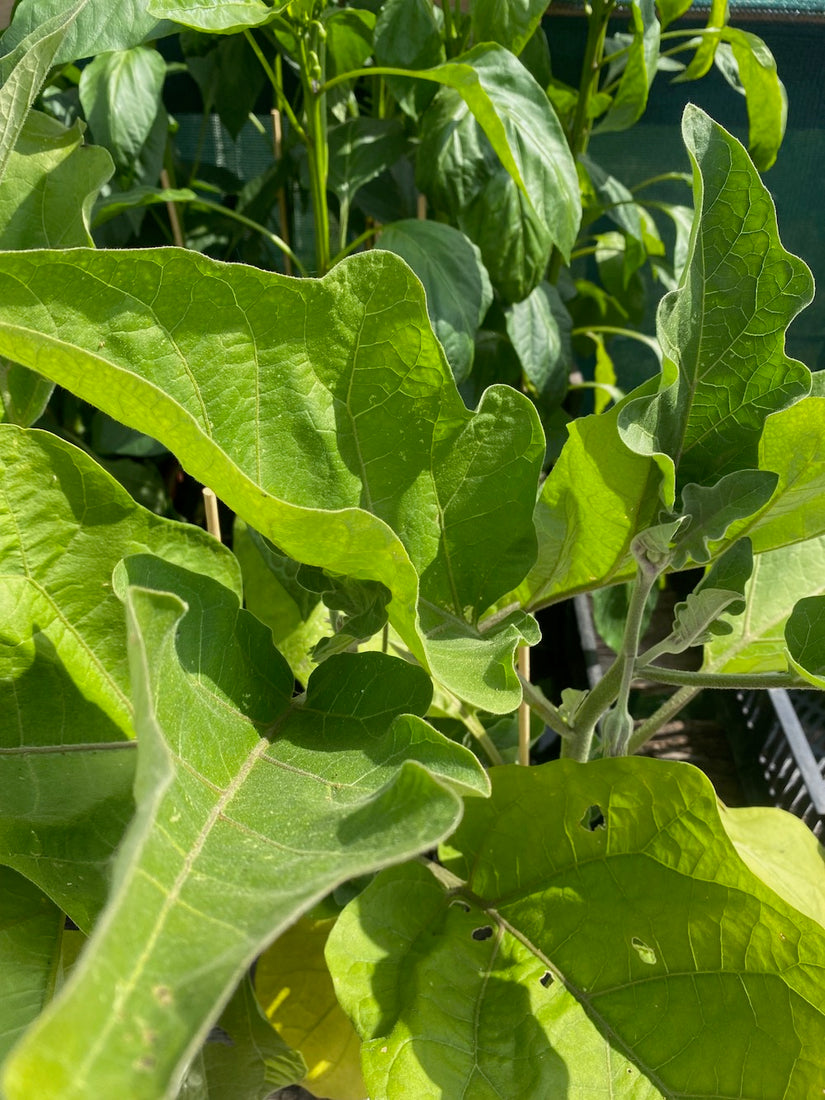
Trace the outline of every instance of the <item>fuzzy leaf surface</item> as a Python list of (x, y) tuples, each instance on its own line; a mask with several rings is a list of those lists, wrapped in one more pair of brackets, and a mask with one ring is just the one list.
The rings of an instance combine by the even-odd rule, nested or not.
[(537, 638), (535, 622), (520, 614), (482, 636), (477, 620), (525, 575), (536, 554), (532, 513), (544, 442), (537, 415), (527, 398), (502, 385), (485, 391), (476, 412), (466, 410), (429, 322), (421, 284), (401, 260), (383, 251), (352, 257), (320, 280), (297, 280), (239, 265), (225, 265), (177, 248), (139, 251), (6, 254), (0, 258), (0, 291), (6, 303), (0, 327), (0, 351), (54, 379), (122, 422), (159, 440), (241, 517), (294, 559), (359, 579), (381, 581), (393, 593), (389, 617), (409, 648), (459, 696), (499, 714), (517, 706), (521, 691), (511, 663), (519, 639)]
[(689, 105), (683, 117), (683, 137), (694, 166), (695, 221), (690, 253), (680, 288), (666, 296), (660, 304), (656, 326), (665, 359), (657, 394), (626, 403), (619, 421), (624, 439), (634, 451), (655, 457), (665, 475), (664, 504), (672, 508), (676, 482), (705, 484), (733, 471), (755, 467), (759, 439), (766, 416), (806, 395), (811, 387), (809, 370), (784, 354), (784, 332), (791, 320), (812, 298), (812, 280), (807, 266), (780, 246), (773, 202), (741, 145), (699, 109)]
[(244, 972), (262, 949), (308, 908), (344, 880), (412, 856), (449, 834), (462, 814), (458, 792), (487, 793), (487, 779), (472, 753), (448, 741), (417, 716), (429, 706), (432, 685), (424, 671), (384, 654), (345, 654), (331, 658), (312, 675), (305, 698), (292, 702), (293, 674), (272, 645), (267, 628), (240, 608), (236, 593), (211, 579), (145, 554), (125, 560), (115, 578), (127, 608), (138, 749), (135, 818), (118, 852), (109, 901), (69, 982), (8, 1063), (3, 1086), (9, 1100), (32, 1096), (69, 1098), (122, 1093), (138, 1100), (174, 1096), (184, 1070)]
[[(326, 952), (343, 1002), (365, 1041), (364, 1064), (370, 1095), (400, 1098), (411, 1083), (420, 1098), (471, 1094), (488, 1097), (583, 1095), (729, 1097), (808, 1095), (821, 1084), (821, 1053), (825, 1024), (821, 969), (825, 956), (825, 929), (782, 899), (742, 862), (723, 827), (714, 790), (700, 772), (682, 764), (628, 757), (582, 765), (564, 761), (539, 767), (493, 769), (493, 799), (468, 802), (462, 824), (441, 853), (447, 868), (460, 881), (449, 893), (420, 865), (385, 871), (343, 912)], [(539, 834), (543, 843), (514, 849), (514, 837)]]

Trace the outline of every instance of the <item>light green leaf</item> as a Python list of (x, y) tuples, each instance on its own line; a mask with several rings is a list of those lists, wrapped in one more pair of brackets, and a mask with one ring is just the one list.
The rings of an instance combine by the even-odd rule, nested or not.
[(820, 689), (825, 689), (825, 599), (820, 595), (800, 599), (795, 605), (785, 625), (784, 636), (788, 651), (789, 664), (801, 677)]
[(608, 112), (598, 125), (598, 132), (623, 131), (634, 125), (645, 111), (650, 87), (656, 74), (659, 57), (660, 25), (655, 12), (654, 0), (631, 0), (632, 37), (620, 82)]
[(634, 453), (623, 443), (617, 428), (617, 408), (600, 415), (575, 419), (568, 427), (569, 437), (558, 460), (545, 481), (534, 514), (539, 544), (538, 560), (525, 579), (504, 603), (514, 597), (522, 607), (537, 609), (574, 594), (632, 578), (636, 568), (630, 549), (632, 538), (655, 521), (660, 509), (659, 497), (660, 471), (652, 458)]
[(668, 26), (667, 25), (687, 12), (691, 6), (694, 0), (656, 0), (656, 6), (659, 13), (663, 29)]
[(270, 21), (273, 16), (287, 7), (287, 0), (283, 0), (267, 3), (262, 0), (223, 0), (219, 3), (205, 3), (201, 0), (149, 0), (145, 5), (147, 13), (159, 20), (170, 20), (196, 30), (222, 34), (236, 33), (248, 28), (260, 26)]
[(248, 975), (244, 975), (238, 987), (218, 1020), (216, 1034), (210, 1033), (202, 1053), (205, 1082), (209, 1100), (265, 1100), (274, 1090), (301, 1080), (307, 1068), (300, 1054), (288, 1046), (268, 1021), (259, 1004)]
[(47, 381), (34, 372), (15, 363), (0, 358), (0, 422), (8, 422), (26, 427), (34, 423), (43, 415), (54, 387), (52, 383)]
[[(489, 181), (493, 181), (499, 167), (479, 135), (471, 139), (465, 118), (470, 111), (521, 194), (533, 234), (546, 233), (567, 260), (575, 241), (581, 217), (581, 202), (576, 169), (560, 123), (543, 90), (512, 54), (498, 46), (480, 45), (455, 60), (432, 69), (415, 72), (415, 76), (445, 85), (465, 101), (462, 108), (454, 94), (440, 93), (430, 110), (438, 110), (442, 119), (440, 144), (429, 148), (427, 165), (419, 157), (419, 167), (438, 200), (436, 204), (458, 213), (480, 195)], [(472, 162), (461, 165), (460, 178), (450, 181), (447, 170), (449, 147), (459, 123), (473, 154)], [(482, 246), (482, 254), (489, 271), (491, 262)]]
[(37, 1017), (52, 993), (60, 958), (61, 936), (65, 915), (33, 884), (12, 870), (0, 867), (0, 966), (3, 976), (3, 996), (0, 1002), (0, 1063), (31, 1022)]
[(67, 32), (49, 64), (57, 66), (105, 52), (130, 48), (177, 32), (178, 28), (172, 23), (158, 20), (146, 10), (146, 0), (119, 0), (114, 8), (109, 0), (82, 0), (77, 5), (70, 0), (17, 0), (12, 21), (0, 41), (0, 50), (7, 56), (21, 45), (29, 34), (46, 31), (46, 24), (54, 20), (54, 25), (66, 25)]
[(236, 518), (233, 530), (233, 551), (241, 566), (244, 588), (244, 606), (270, 628), (275, 646), (287, 660), (296, 678), (305, 684), (315, 664), (311, 657), (311, 651), (318, 641), (328, 633), (329, 619), (327, 610), (319, 599), (299, 586), (296, 579), (298, 564), (284, 556), (274, 563), (272, 553), (241, 520)]
[(674, 610), (674, 624), (670, 638), (654, 648), (663, 652), (679, 653), (694, 645), (703, 644), (716, 634), (729, 634), (732, 629), (729, 621), (719, 619), (724, 611), (730, 616), (742, 614), (745, 609), (744, 591), (753, 569), (753, 556), (750, 541), (742, 538), (714, 563), (699, 584), (687, 597), (685, 601), (677, 604)]
[(707, 22), (693, 58), (684, 71), (673, 79), (675, 83), (698, 79), (706, 75), (713, 63), (715, 53), (719, 39), (714, 32), (726, 26), (729, 18), (729, 0), (711, 0)]
[(807, 597), (825, 595), (825, 536), (759, 554), (755, 558), (753, 573), (746, 590), (746, 613), (733, 622), (731, 634), (715, 638), (705, 647), (704, 672), (751, 673), (774, 671), (786, 671), (788, 666), (784, 627), (798, 601)]
[(704, 484), (732, 471), (756, 467), (758, 441), (766, 415), (792, 403), (810, 391), (810, 371), (784, 354), (784, 331), (794, 316), (811, 300), (813, 284), (807, 265), (781, 248), (773, 202), (740, 144), (696, 107), (687, 106), (683, 119), (683, 136), (694, 165), (695, 219), (690, 257), (679, 290), (667, 295), (659, 306), (657, 328), (665, 359), (657, 394), (626, 403), (619, 423), (624, 439), (635, 452), (655, 456), (664, 474), (664, 505), (672, 508), (675, 492), (675, 469), (680, 483)]
[(736, 520), (754, 515), (771, 499), (778, 481), (777, 475), (767, 470), (740, 470), (720, 478), (713, 486), (686, 485), (682, 492), (678, 512), (687, 517), (687, 521), (680, 530), (677, 541), (677, 553), (672, 567), (679, 570), (689, 559), (698, 564), (706, 564), (712, 557), (708, 544), (721, 539)]
[(392, 224), (382, 231), (378, 246), (400, 256), (407, 262), (423, 284), (426, 293), (428, 316), (441, 343), (457, 383), (463, 381), (471, 371), (474, 355), (474, 337), (492, 302), (492, 288), (478, 248), (460, 231), (444, 223), (417, 219), (406, 219)]
[(548, 5), (542, 0), (475, 0), (470, 9), (472, 36), (476, 43), (495, 42), (518, 56), (540, 24)]
[(776, 62), (770, 50), (763, 40), (753, 33), (726, 26), (718, 35), (719, 42), (714, 59), (718, 67), (731, 85), (746, 96), (749, 125), (748, 149), (755, 164), (762, 172), (768, 170), (774, 163), (785, 132), (787, 117), (787, 92), (778, 76)]
[(161, 104), (161, 95), (166, 73), (166, 63), (160, 53), (152, 48), (139, 46), (128, 50), (99, 54), (83, 69), (79, 83), (80, 100), (95, 141), (109, 149), (117, 163), (124, 168), (129, 167), (144, 145), (151, 131)]
[(552, 408), (561, 404), (567, 392), (570, 372), (574, 365), (571, 339), (572, 321), (556, 287), (543, 281), (525, 299), (506, 308), (505, 319), (507, 333), (519, 359), (526, 381), (539, 400), (543, 408)]
[(196, 202), (199, 196), (193, 191), (187, 188), (159, 188), (144, 186), (138, 186), (125, 191), (114, 191), (96, 205), (94, 213), (94, 226), (98, 227), (122, 213), (146, 206), (171, 203)]
[(333, 983), (324, 959), (324, 951), (334, 920), (304, 917), (273, 943), (257, 962), (255, 972), (255, 988), (271, 1022), (286, 1042), (301, 1053), (307, 1065), (305, 1084), (312, 1093), (333, 1100), (348, 1100), (367, 1096), (360, 1069), (360, 1040), (336, 999)]
[[(773, 892), (740, 859), (723, 826), (715, 792), (701, 772), (683, 764), (629, 757), (580, 765), (565, 760), (535, 768), (493, 769), (493, 799), (468, 801), (461, 827), (441, 851), (448, 872), (443, 885), (419, 865), (384, 872), (341, 914), (326, 951), (339, 997), (365, 1041), (363, 1070), (371, 1095), (395, 1098), (477, 1095), (486, 1097), (604, 1095), (631, 1097), (809, 1096), (820, 1086), (825, 1014), (821, 969), (825, 960), (825, 930)], [(517, 841), (532, 836), (543, 840), (527, 847)]]
[(45, 14), (41, 9), (39, 19), (30, 32), (17, 38), (15, 47), (15, 34), (11, 29), (3, 36), (2, 47), (8, 51), (0, 60), (0, 79), (2, 83), (0, 90), (0, 182), (4, 177), (9, 161), (30, 109), (74, 22), (90, 0), (79, 0), (73, 6), (67, 6), (64, 13), (48, 19), (43, 18)]
[(135, 790), (138, 812), (116, 858), (111, 899), (67, 985), (6, 1066), (4, 1085), (7, 1099), (106, 1096), (118, 1093), (145, 1100), (174, 1095), (189, 1058), (248, 966), (267, 944), (334, 887), (349, 878), (415, 855), (451, 833), (461, 813), (460, 793), (487, 791), (487, 777), (470, 752), (448, 741), (418, 717), (430, 704), (431, 686), (427, 674), (403, 661), (374, 652), (334, 656), (314, 672), (305, 695), (293, 701), (292, 672), (271, 644), (268, 629), (239, 607), (237, 595), (209, 578), (145, 555), (127, 559), (115, 576), (129, 619), (130, 661), (139, 745)]
[(504, 714), (519, 704), (520, 688), (511, 663), (520, 638), (536, 637), (535, 623), (520, 615), (483, 634), (476, 627), (481, 616), (522, 579), (536, 553), (532, 514), (544, 443), (536, 412), (527, 398), (504, 386), (487, 389), (476, 412), (466, 410), (428, 321), (422, 287), (405, 263), (383, 251), (344, 260), (322, 280), (296, 280), (240, 265), (224, 265), (181, 249), (129, 251), (8, 254), (0, 257), (0, 293), (6, 301), (0, 326), (0, 352), (43, 372), (122, 422), (158, 439), (239, 515), (292, 558), (353, 578), (380, 581), (391, 590), (390, 620), (413, 652), (458, 695), (485, 709)]

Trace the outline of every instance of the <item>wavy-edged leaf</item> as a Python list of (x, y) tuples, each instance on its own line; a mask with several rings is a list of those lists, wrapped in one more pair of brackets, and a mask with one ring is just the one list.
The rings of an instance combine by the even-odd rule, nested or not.
[(680, 530), (676, 541), (677, 551), (674, 568), (681, 568), (689, 559), (698, 564), (706, 564), (711, 559), (711, 551), (708, 544), (721, 539), (735, 522), (758, 512), (773, 496), (778, 480), (776, 473), (765, 470), (740, 470), (720, 478), (715, 484), (707, 486), (689, 484), (682, 490), (679, 513), (687, 517), (687, 521)]
[[(825, 930), (773, 892), (741, 861), (722, 824), (714, 790), (701, 772), (683, 764), (627, 757), (582, 765), (563, 761), (536, 768), (494, 768), (492, 800), (468, 803), (462, 825), (443, 849), (449, 892), (420, 865), (385, 871), (345, 910), (332, 934), (327, 954), (340, 997), (365, 1041), (364, 1070), (371, 1095), (435, 1097), (473, 1093), (490, 1097), (583, 1095), (729, 1097), (809, 1095), (821, 1085), (821, 1050), (825, 1034), (825, 1001), (820, 975), (825, 958)], [(538, 834), (543, 842), (524, 847), (520, 839)]]
[(6, 55), (0, 65), (5, 65), (8, 55), (22, 45), (28, 35), (46, 30), (46, 24), (54, 20), (56, 25), (66, 25), (67, 30), (50, 63), (56, 66), (105, 52), (129, 48), (176, 32), (179, 28), (167, 21), (159, 21), (146, 10), (146, 0), (120, 0), (114, 8), (109, 0), (83, 0), (77, 5), (68, 0), (17, 0), (12, 21), (0, 40), (0, 52)]
[(350, 1100), (367, 1095), (360, 1068), (360, 1040), (337, 1001), (323, 952), (335, 920), (304, 917), (275, 941), (258, 960), (255, 971), (255, 989), (272, 1024), (287, 1043), (302, 1055), (306, 1063), (305, 1085), (316, 1095), (321, 1095), (327, 1100)]
[(3, 997), (0, 1003), (0, 1063), (28, 1026), (39, 1014), (52, 993), (60, 958), (61, 935), (64, 923), (64, 914), (35, 885), (12, 870), (4, 867), (0, 869), (0, 966), (3, 976)]
[(539, 546), (538, 561), (512, 595), (522, 607), (536, 609), (583, 591), (632, 578), (636, 567), (630, 548), (633, 537), (656, 520), (659, 510), (660, 470), (652, 458), (634, 453), (623, 443), (617, 428), (617, 408), (604, 414), (576, 419), (568, 427), (569, 436), (558, 460), (545, 481), (535, 507), (535, 520)]
[(492, 288), (478, 248), (459, 230), (444, 223), (417, 219), (406, 219), (392, 224), (382, 231), (379, 246), (402, 257), (421, 280), (426, 292), (428, 313), (435, 332), (441, 342), (457, 383), (463, 381), (470, 372), (474, 356), (474, 337), (492, 302)]
[(201, 0), (149, 0), (145, 5), (146, 12), (160, 21), (171, 21), (193, 29), (211, 33), (232, 34), (267, 23), (280, 11), (287, 7), (287, 0), (266, 3), (262, 0), (223, 0), (219, 3), (205, 3)]
[(131, 49), (100, 54), (82, 69), (78, 87), (81, 104), (96, 143), (106, 147), (122, 168), (128, 168), (137, 156), (148, 138), (161, 105), (161, 96), (166, 73), (166, 61), (156, 49), (137, 45)]
[(821, 536), (801, 543), (758, 554), (755, 558), (753, 573), (746, 590), (746, 612), (733, 621), (731, 632), (723, 637), (715, 637), (705, 648), (703, 670), (711, 672), (746, 673), (786, 671), (788, 666), (784, 627), (797, 602), (806, 598), (825, 595), (825, 537)]
[(265, 945), (341, 881), (411, 856), (450, 834), (461, 814), (460, 792), (486, 793), (488, 781), (472, 753), (448, 741), (418, 717), (429, 705), (432, 685), (424, 671), (379, 653), (337, 655), (315, 670), (305, 696), (293, 701), (293, 675), (272, 645), (266, 627), (240, 608), (237, 594), (213, 580), (144, 554), (126, 560), (115, 575), (129, 619), (130, 661), (139, 743), (135, 819), (118, 853), (109, 903), (67, 985), (7, 1064), (3, 1086), (9, 1100), (37, 1095), (65, 1099), (121, 1093), (139, 1100), (173, 1095), (188, 1061), (247, 968)]
[(535, 624), (522, 615), (481, 634), (477, 619), (522, 578), (536, 554), (532, 514), (544, 443), (538, 418), (529, 400), (505, 386), (487, 389), (476, 412), (466, 410), (428, 320), (422, 286), (403, 261), (383, 251), (352, 257), (320, 280), (297, 280), (239, 265), (225, 265), (179, 249), (9, 254), (0, 257), (0, 292), (6, 302), (0, 327), (0, 351), (52, 377), (122, 422), (158, 439), (242, 518), (296, 560), (360, 579), (381, 581), (394, 593), (389, 616), (406, 643), (454, 692), (483, 708), (503, 714), (518, 704), (521, 691), (511, 663), (519, 639), (537, 638)]
[(773, 202), (741, 145), (695, 106), (687, 106), (683, 119), (683, 136), (694, 166), (695, 220), (690, 254), (680, 289), (665, 296), (659, 308), (657, 327), (665, 359), (657, 394), (628, 402), (619, 421), (624, 439), (633, 450), (655, 457), (665, 475), (664, 503), (672, 507), (676, 480), (704, 484), (732, 471), (756, 466), (758, 442), (766, 416), (802, 397), (810, 390), (810, 371), (784, 354), (784, 332), (793, 317), (812, 299), (812, 280), (806, 264), (783, 249), (779, 241)]

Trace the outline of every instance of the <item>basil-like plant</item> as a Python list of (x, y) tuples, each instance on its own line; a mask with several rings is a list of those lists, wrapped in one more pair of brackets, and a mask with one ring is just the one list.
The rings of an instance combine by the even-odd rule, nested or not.
[[(447, 1096), (808, 1097), (821, 1087), (825, 1007), (825, 879), (819, 847), (802, 823), (776, 810), (726, 810), (695, 768), (631, 755), (672, 711), (702, 687), (825, 686), (824, 400), (817, 377), (784, 354), (784, 331), (814, 291), (807, 267), (780, 246), (773, 204), (744, 148), (696, 107), (686, 110), (682, 133), (692, 162), (695, 211), (682, 275), (658, 310), (662, 372), (608, 412), (573, 421), (559, 460), (541, 481), (546, 442), (535, 404), (513, 387), (494, 385), (468, 410), (431, 323), (423, 285), (403, 260), (382, 249), (345, 258), (320, 279), (299, 279), (174, 248), (90, 249), (90, 205), (112, 165), (74, 129), (28, 111), (52, 64), (83, 53), (91, 24), (110, 46), (120, 22), (98, 29), (95, 0), (85, 0), (35, 29), (3, 63), (0, 212), (26, 249), (0, 252), (0, 354), (6, 357), (4, 404), (28, 424), (2, 423), (0, 806), (2, 1088), (6, 1097), (261, 1097), (306, 1075), (305, 1059), (287, 1044), (303, 1025), (283, 1009), (296, 979), (311, 989), (321, 953), (361, 1042), (363, 1077), (313, 1078), (326, 1095), (402, 1098)], [(33, 424), (53, 382), (166, 447), (238, 516), (232, 551), (197, 528), (147, 512), (87, 452)], [(514, 671), (514, 650), (539, 640), (533, 613), (556, 601), (625, 581), (632, 586), (627, 622), (616, 662), (598, 686), (553, 704)], [(488, 716), (511, 716), (523, 697), (562, 738), (562, 759), (536, 768), (501, 763), (511, 748)], [(640, 652), (641, 609), (660, 575), (706, 566), (661, 643)], [(452, 73), (519, 189), (516, 155), (483, 94), (492, 52), (476, 45)], [(637, 674), (678, 688), (657, 716), (634, 724), (629, 689)], [(271, 21), (274, 8), (257, 0), (219, 5), (226, 29)], [(702, 670), (677, 673), (659, 666), (660, 656), (702, 644)], [(136, 35), (159, 33), (156, 15), (192, 17), (184, 1), (134, 15)], [(477, 735), (470, 746), (446, 735), (453, 715)], [(321, 1015), (330, 1002), (298, 995)]]

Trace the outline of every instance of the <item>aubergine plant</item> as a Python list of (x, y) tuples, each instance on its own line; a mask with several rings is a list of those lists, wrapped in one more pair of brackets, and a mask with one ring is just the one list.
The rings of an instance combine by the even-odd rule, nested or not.
[[(775, 810), (726, 810), (697, 769), (632, 755), (670, 714), (703, 687), (825, 686), (825, 400), (817, 377), (784, 354), (785, 330), (813, 292), (809, 270), (780, 246), (773, 204), (743, 146), (695, 107), (683, 116), (696, 204), (682, 274), (657, 313), (662, 372), (607, 412), (573, 421), (558, 461), (542, 481), (546, 442), (535, 404), (517, 389), (494, 384), (470, 410), (461, 399), (421, 283), (405, 261), (382, 248), (344, 258), (321, 277), (300, 279), (175, 248), (91, 249), (90, 207), (113, 167), (106, 153), (31, 107), (51, 67), (83, 54), (92, 26), (111, 49), (130, 48), (89, 0), (36, 27), (4, 60), (0, 146), (0, 342), (6, 422), (2, 424), (0, 816), (3, 1095), (7, 1098), (261, 1097), (306, 1075), (311, 1043), (291, 1048), (331, 1006), (315, 982), (324, 952), (337, 997), (359, 1036), (363, 1075), (314, 1078), (325, 1095), (345, 1097), (812, 1097), (823, 1089), (825, 880), (819, 846), (801, 822)], [(198, 528), (148, 512), (85, 450), (34, 424), (54, 383), (167, 448), (237, 516), (232, 551)], [(569, 596), (629, 582), (629, 612), (616, 662), (591, 692), (565, 691), (557, 706), (514, 671), (515, 648), (539, 641), (535, 612)], [(518, 61), (501, 46), (477, 46), (426, 76), (457, 92), (487, 134), (520, 203), (531, 195), (520, 142), (498, 113)], [(639, 628), (648, 594), (663, 574), (706, 567), (663, 640), (642, 651)], [(561, 759), (535, 768), (512, 764), (511, 717), (523, 698), (561, 736)], [(576, 207), (561, 178), (536, 214), (562, 253), (575, 235)], [(678, 688), (657, 714), (639, 724), (629, 712), (630, 684), (640, 675)], [(306, 8), (240, 0), (217, 7), (228, 31)], [(197, 8), (183, 1), (134, 7), (134, 36), (158, 33), (157, 17), (193, 21)], [(699, 672), (672, 672), (658, 661), (692, 646), (705, 647)], [(340, 1032), (316, 1063), (346, 1060)], [(555, 220), (566, 209), (573, 235)]]

